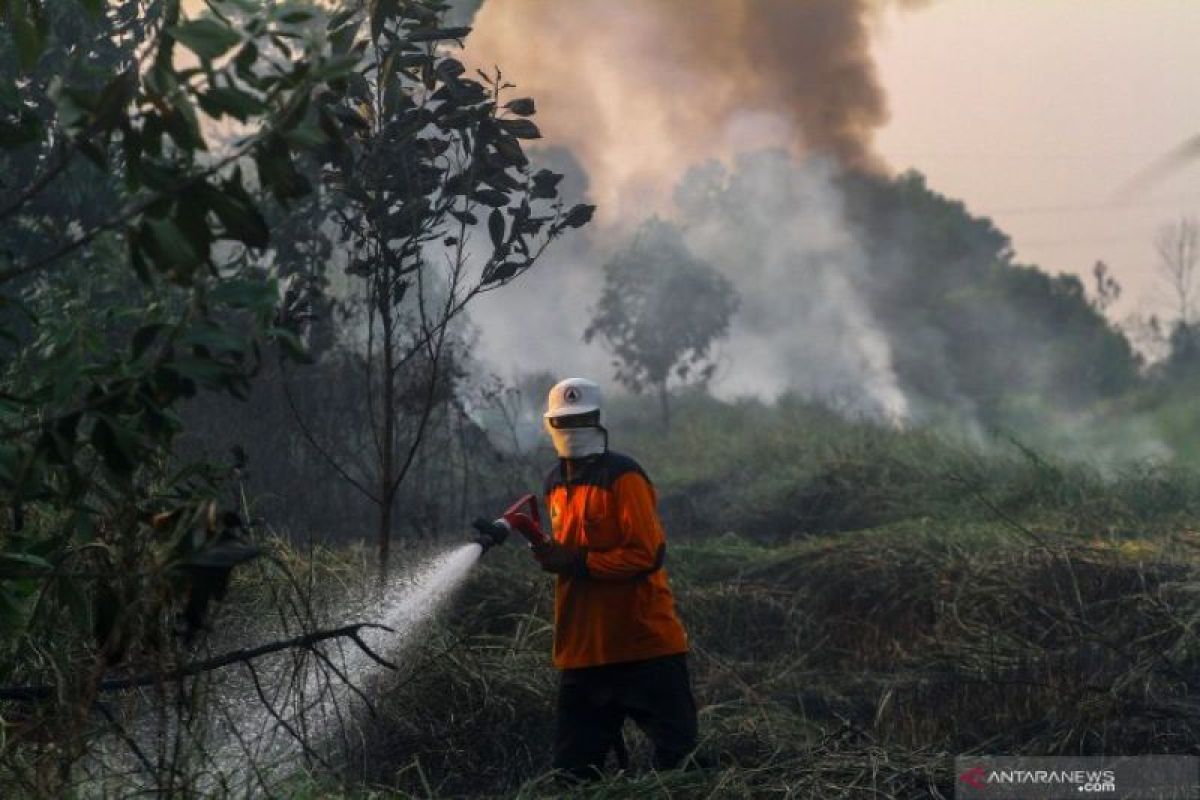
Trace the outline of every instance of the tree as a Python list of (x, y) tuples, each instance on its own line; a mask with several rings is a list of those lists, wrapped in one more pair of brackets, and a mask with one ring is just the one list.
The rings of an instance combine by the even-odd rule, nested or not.
[(376, 538), (381, 576), (387, 573), (400, 487), (414, 465), (436, 410), (452, 403), (461, 371), (454, 357), (454, 322), (477, 295), (508, 285), (530, 269), (554, 238), (591, 220), (593, 206), (581, 204), (565, 209), (556, 190), (562, 176), (545, 169), (534, 172), (520, 142), (540, 138), (532, 98), (506, 98), (512, 88), (498, 71), (469, 78), (447, 42), (462, 41), (471, 29), (441, 27), (442, 3), (373, 3), (367, 16), (344, 11), (329, 19), (327, 30), (336, 54), (359, 55), (355, 71), (347, 76), (344, 96), (320, 107), (324, 126), (348, 125), (353, 134), (322, 150), (317, 159), (325, 192), (319, 205), (329, 219), (353, 287), (340, 303), (353, 334), (343, 341), (361, 372), (358, 420), (364, 420), (366, 460), (338, 450), (336, 442), (312, 434), (302, 414), (296, 415), (310, 442), (339, 477), (354, 487), (377, 511)]
[(1169, 381), (1183, 382), (1190, 381), (1200, 372), (1200, 326), (1195, 324), (1189, 325), (1177, 321), (1170, 332), (1167, 342), (1167, 356), (1159, 367), (1159, 374)]
[(1200, 260), (1200, 226), (1195, 218), (1184, 217), (1163, 227), (1157, 234), (1154, 244), (1158, 258), (1157, 267), (1160, 278), (1168, 289), (1175, 304), (1178, 324), (1187, 327), (1193, 325), (1197, 270)]
[(867, 279), (863, 286), (881, 330), (886, 334), (895, 371), (905, 392), (924, 407), (964, 414), (988, 424), (1009, 424), (1024, 402), (1043, 409), (1078, 409), (1105, 398), (1115, 398), (1139, 383), (1139, 359), (1126, 338), (1100, 309), (1117, 298), (1109, 270), (1093, 271), (1097, 294), (1090, 303), (1084, 283), (1072, 276), (1056, 275), (1015, 261), (1008, 237), (987, 218), (972, 216), (963, 204), (932, 191), (919, 173), (908, 173), (892, 178), (847, 173), (839, 181), (851, 230), (868, 254)]
[(713, 375), (712, 346), (728, 334), (730, 323), (740, 299), (731, 282), (713, 267), (690, 254), (677, 227), (659, 220), (650, 220), (639, 229), (632, 244), (606, 263), (603, 292), (583, 337), (586, 343), (600, 336), (614, 354), (615, 378), (635, 393), (652, 386), (658, 394), (663, 422), (668, 428), (670, 421), (668, 383), (671, 379), (707, 381)]
[[(312, 188), (295, 167), (298, 156), (342, 140), (346, 127), (336, 121), (321, 127), (316, 98), (334, 104), (356, 62), (305, 33), (314, 11), (293, 5), (264, 7), (214, 0), (203, 17), (185, 18), (179, 0), (153, 4), (22, 0), (6, 3), (0, 30), (0, 442), (0, 501), (8, 512), (0, 523), (0, 671), (6, 676), (59, 676), (54, 705), (39, 710), (62, 755), (52, 769), (17, 776), (32, 795), (59, 796), (72, 759), (79, 757), (106, 670), (120, 663), (152, 664), (166, 671), (186, 656), (236, 567), (260, 553), (228, 495), (242, 463), (181, 463), (176, 456), (180, 404), (204, 390), (244, 397), (266, 343), (303, 355), (293, 332), (276, 324), (282, 288), (257, 257), (272, 244), (265, 208), (273, 202), (285, 208)], [(213, 134), (232, 119), (240, 132), (225, 139)], [(173, 771), (159, 793), (176, 794)]]
[(1113, 275), (1107, 264), (1101, 260), (1097, 260), (1092, 269), (1093, 281), (1093, 296), (1090, 302), (1094, 308), (1102, 314), (1106, 313), (1120, 298), (1123, 288)]

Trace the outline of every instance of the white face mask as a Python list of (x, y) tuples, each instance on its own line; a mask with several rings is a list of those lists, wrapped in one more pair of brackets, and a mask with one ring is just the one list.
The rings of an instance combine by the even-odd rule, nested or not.
[(550, 435), (555, 449), (560, 458), (575, 459), (602, 453), (606, 450), (606, 435), (602, 428), (596, 427), (574, 428), (551, 428), (547, 426)]

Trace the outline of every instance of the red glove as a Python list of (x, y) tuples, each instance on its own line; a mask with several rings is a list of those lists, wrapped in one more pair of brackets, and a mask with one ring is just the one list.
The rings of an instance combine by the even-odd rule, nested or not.
[(503, 520), (512, 528), (522, 534), (533, 548), (550, 540), (550, 538), (543, 532), (537, 520), (524, 513), (509, 511), (503, 516)]
[(564, 546), (550, 539), (546, 543), (531, 547), (534, 556), (544, 571), (569, 577), (583, 577), (587, 575), (586, 552), (578, 549)]

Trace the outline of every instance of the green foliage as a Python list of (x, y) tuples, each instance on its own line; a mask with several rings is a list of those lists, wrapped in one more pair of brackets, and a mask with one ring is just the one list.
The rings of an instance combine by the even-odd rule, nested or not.
[(920, 174), (909, 173), (892, 180), (852, 174), (843, 179), (848, 217), (869, 250), (873, 285), (867, 288), (891, 343), (895, 369), (907, 392), (942, 407), (963, 407), (989, 425), (1009, 422), (1006, 402), (1015, 397), (1034, 397), (1044, 413), (1051, 410), (1080, 410), (1097, 401), (1121, 395), (1137, 385), (1139, 362), (1129, 342), (1088, 298), (1080, 279), (1067, 275), (1052, 276), (1039, 269), (1013, 263), (1009, 239), (987, 219), (972, 216), (962, 204), (931, 191)]
[[(1079, 279), (1015, 263), (1009, 238), (988, 219), (975, 216), (961, 203), (934, 192), (917, 172), (894, 177), (835, 170), (819, 160), (797, 161), (786, 154), (770, 151), (741, 155), (730, 169), (716, 164), (695, 168), (677, 187), (676, 200), (689, 225), (688, 240), (702, 242), (707, 255), (743, 292), (741, 324), (747, 333), (762, 333), (797, 386), (822, 390), (821, 378), (854, 355), (860, 337), (876, 342), (867, 378), (858, 364), (849, 363), (850, 394), (861, 390), (868, 378), (894, 380), (915, 420), (965, 419), (987, 426), (1049, 421), (1056, 413), (1077, 412), (1120, 396), (1138, 386), (1140, 362), (1126, 337), (1106, 319), (1100, 306), (1116, 289), (1097, 275), (1102, 295), (1093, 302)], [(833, 354), (834, 364), (821, 363), (823, 354)], [(866, 330), (849, 336), (842, 328)]]
[(738, 296), (730, 281), (714, 268), (690, 254), (678, 229), (663, 221), (653, 219), (640, 227), (632, 244), (604, 264), (605, 283), (594, 314), (584, 334), (585, 342), (601, 337), (613, 352), (616, 380), (638, 393), (648, 386), (658, 389), (666, 418), (666, 384), (671, 378), (684, 382), (694, 377), (704, 384), (715, 370), (711, 350), (716, 342), (727, 335), (731, 319), (738, 306)]
[(1171, 329), (1168, 339), (1168, 354), (1163, 363), (1157, 366), (1156, 374), (1163, 382), (1176, 384), (1188, 382), (1200, 375), (1200, 326), (1179, 321)]
[[(69, 676), (58, 686), (62, 713), (48, 712), (47, 723), (64, 748), (63, 766), (81, 751), (72, 719), (87, 712), (106, 667), (122, 662), (170, 664), (203, 627), (212, 603), (223, 596), (232, 569), (258, 553), (223, 493), (244, 464), (180, 463), (174, 456), (179, 404), (205, 391), (245, 397), (267, 341), (302, 356), (295, 333), (276, 325), (281, 286), (257, 261), (270, 242), (266, 194), (285, 206), (311, 190), (295, 164), (317, 148), (344, 147), (348, 125), (322, 111), (339, 104), (363, 48), (338, 52), (305, 28), (313, 13), (295, 6), (260, 7), (226, 0), (196, 19), (183, 19), (178, 0), (169, 0), (146, 15), (135, 2), (79, 6), (67, 0), (5, 2), (0, 37), (0, 296), (0, 501), (7, 513), (0, 534), (0, 630), (0, 674), (7, 681)], [(238, 134), (222, 140), (214, 124), (226, 116), (239, 121)], [(52, 794), (53, 770), (30, 779)]]
[(527, 118), (534, 113), (534, 102), (527, 98), (501, 103), (501, 93), (511, 88), (498, 74), (467, 78), (462, 63), (435, 46), (436, 42), (464, 37), (469, 28), (437, 28), (437, 14), (411, 5), (389, 11), (386, 3), (372, 4), (369, 30), (358, 30), (355, 17), (330, 20), (330, 37), (366, 54), (342, 101), (322, 108), (322, 126), (341, 120), (356, 132), (341, 145), (320, 153), (326, 181), (334, 188), (329, 205), (337, 209), (342, 241), (351, 249), (348, 273), (370, 280), (373, 296), (391, 307), (400, 306), (421, 271), (429, 272), (423, 249), (438, 242), (460, 254), (470, 231), (485, 221), (491, 250), (472, 290), (490, 289), (509, 282), (529, 268), (548, 242), (570, 228), (582, 227), (591, 218), (592, 206), (580, 205), (564, 211), (554, 187), (562, 177), (544, 169), (533, 175), (519, 140), (540, 138), (536, 125)]
[(468, 75), (450, 42), (461, 42), (470, 28), (442, 26), (440, 4), (376, 2), (363, 15), (345, 12), (330, 17), (325, 29), (336, 50), (357, 54), (356, 70), (337, 83), (341, 96), (319, 103), (316, 133), (328, 127), (345, 126), (348, 135), (313, 152), (312, 172), (319, 170), (322, 190), (306, 214), (309, 232), (292, 231), (314, 245), (281, 252), (280, 267), (322, 294), (338, 276), (326, 279), (330, 252), (338, 251), (350, 287), (332, 299), (347, 332), (335, 357), (356, 368), (341, 373), (353, 397), (334, 437), (313, 434), (314, 414), (300, 414), (299, 403), (289, 401), (312, 446), (339, 480), (353, 487), (374, 510), (381, 569), (386, 570), (401, 486), (422, 454), (422, 444), (439, 410), (455, 413), (466, 356), (452, 324), (476, 296), (507, 285), (529, 270), (554, 239), (589, 222), (594, 208), (583, 203), (566, 208), (556, 189), (562, 176), (545, 169), (534, 171), (521, 142), (540, 137), (531, 98), (505, 99), (512, 88), (499, 73)]
[(613, 404), (609, 418), (612, 447), (639, 458), (658, 487), (661, 509), (671, 535), (676, 538), (733, 533), (761, 542), (786, 542), (798, 537), (922, 520), (941, 520), (957, 529), (993, 520), (998, 511), (1014, 519), (1073, 532), (1137, 535), (1185, 525), (1200, 509), (1200, 491), (1188, 468), (1131, 460), (1100, 467), (1062, 457), (1046, 457), (1019, 441), (1000, 435), (981, 441), (968, 431), (902, 430), (842, 418), (820, 405), (787, 395), (771, 406), (751, 399), (728, 404), (693, 392), (676, 399), (676, 422), (667, 436), (651, 422), (652, 410), (644, 400)]

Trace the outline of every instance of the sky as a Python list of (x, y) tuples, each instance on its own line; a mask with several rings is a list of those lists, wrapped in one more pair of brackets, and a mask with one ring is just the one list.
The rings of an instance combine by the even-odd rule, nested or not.
[(1200, 214), (1200, 161), (1131, 196), (1120, 198), (1122, 187), (1159, 158), (1200, 132), (1200, 0), (939, 0), (914, 11), (892, 10), (883, 19), (872, 43), (881, 81), (887, 89), (891, 118), (878, 134), (876, 145), (892, 168), (918, 168), (936, 190), (964, 201), (974, 213), (989, 216), (1012, 237), (1018, 259), (1052, 272), (1071, 271), (1088, 277), (1097, 258), (1105, 260), (1125, 289), (1115, 315), (1163, 311), (1167, 299), (1155, 276), (1152, 238), (1162, 225), (1185, 214)]

